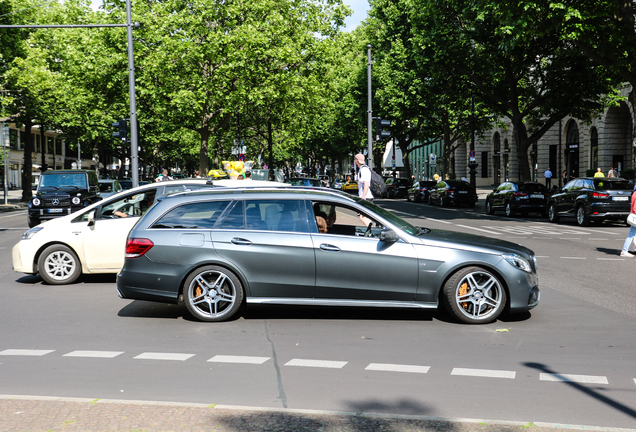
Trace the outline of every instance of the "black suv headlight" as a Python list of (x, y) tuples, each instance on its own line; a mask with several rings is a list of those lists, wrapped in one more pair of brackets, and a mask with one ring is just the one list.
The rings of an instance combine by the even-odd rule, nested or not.
[(71, 199), (73, 205), (79, 205), (81, 201), (80, 197), (76, 197), (78, 196), (74, 197), (73, 196), (72, 201)]

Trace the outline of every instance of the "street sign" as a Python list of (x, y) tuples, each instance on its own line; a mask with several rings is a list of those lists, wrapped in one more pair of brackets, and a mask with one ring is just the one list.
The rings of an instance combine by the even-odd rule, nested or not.
[(240, 154), (239, 157), (239, 161), (245, 161), (246, 157), (245, 154)]

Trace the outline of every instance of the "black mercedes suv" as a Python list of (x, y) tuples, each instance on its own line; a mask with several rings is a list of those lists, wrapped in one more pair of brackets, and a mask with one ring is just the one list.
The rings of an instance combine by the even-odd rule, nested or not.
[(45, 220), (51, 219), (72, 213), (101, 199), (97, 175), (95, 171), (87, 170), (49, 170), (41, 174), (37, 190), (28, 204), (28, 227), (33, 227)]
[(612, 220), (625, 221), (630, 212), (631, 197), (634, 186), (623, 178), (586, 177), (575, 179), (567, 183), (561, 190), (557, 190), (550, 198), (548, 205), (548, 217), (551, 222), (558, 222), (561, 217), (568, 217), (575, 218), (577, 224), (581, 226), (587, 226), (592, 222), (600, 223), (604, 220)]

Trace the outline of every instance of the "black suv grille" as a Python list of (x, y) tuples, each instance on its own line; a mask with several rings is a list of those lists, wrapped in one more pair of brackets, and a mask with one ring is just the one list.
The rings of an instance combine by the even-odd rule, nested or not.
[(70, 197), (45, 197), (47, 198), (43, 198), (44, 206), (47, 207), (67, 207), (71, 205), (71, 201)]

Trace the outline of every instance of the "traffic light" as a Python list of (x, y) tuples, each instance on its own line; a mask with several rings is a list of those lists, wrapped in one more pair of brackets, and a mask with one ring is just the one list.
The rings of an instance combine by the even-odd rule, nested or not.
[(112, 127), (116, 128), (118, 131), (113, 133), (112, 136), (118, 138), (123, 141), (127, 141), (128, 130), (127, 127), (127, 123), (126, 118), (112, 124)]
[(376, 137), (377, 137), (376, 141), (380, 141), (391, 136), (391, 132), (389, 130), (385, 130), (385, 128), (387, 128), (391, 126), (391, 122), (390, 120), (386, 120), (379, 117), (377, 117), (376, 119), (375, 117), (376, 125)]

